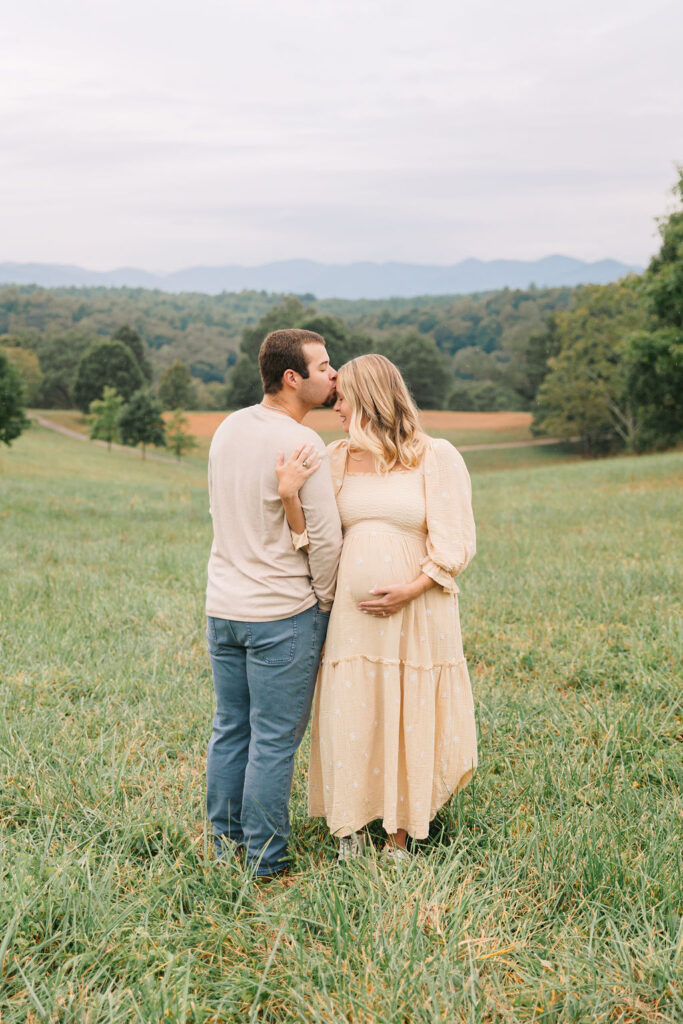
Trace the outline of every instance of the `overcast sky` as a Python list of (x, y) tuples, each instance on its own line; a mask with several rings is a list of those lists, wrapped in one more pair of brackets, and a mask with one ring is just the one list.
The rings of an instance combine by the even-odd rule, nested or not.
[(683, 161), (683, 9), (680, 0), (577, 0), (560, 6), (539, 0), (244, 0), (122, 0), (104, 5), (85, 0), (21, 0), (0, 23), (0, 260), (75, 263), (97, 270), (126, 265), (161, 271), (199, 264), (254, 263), (301, 257), (336, 263), (364, 259), (448, 264), (468, 257), (534, 259), (553, 253), (644, 263), (657, 247), (655, 217), (671, 209), (676, 162)]

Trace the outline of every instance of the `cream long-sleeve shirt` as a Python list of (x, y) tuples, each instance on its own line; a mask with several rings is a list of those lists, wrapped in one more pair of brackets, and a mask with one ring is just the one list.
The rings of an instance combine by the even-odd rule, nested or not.
[[(328, 609), (333, 599), (342, 538), (326, 448), (317, 433), (284, 414), (258, 404), (231, 414), (216, 431), (209, 452), (209, 496), (214, 536), (208, 567), (206, 611), (209, 616), (240, 621), (268, 621), (294, 616), (318, 603)], [(301, 488), (300, 496), (307, 524), (308, 551), (294, 550), (278, 489), (275, 465), (279, 450), (287, 456), (303, 443), (314, 444), (323, 463)]]

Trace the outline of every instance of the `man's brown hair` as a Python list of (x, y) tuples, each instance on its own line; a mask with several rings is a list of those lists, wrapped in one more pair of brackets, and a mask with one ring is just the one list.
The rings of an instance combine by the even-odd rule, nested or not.
[(283, 374), (290, 368), (305, 379), (309, 377), (303, 346), (308, 343), (325, 344), (323, 337), (315, 332), (301, 329), (285, 329), (271, 332), (264, 340), (259, 351), (259, 367), (265, 395), (281, 391)]

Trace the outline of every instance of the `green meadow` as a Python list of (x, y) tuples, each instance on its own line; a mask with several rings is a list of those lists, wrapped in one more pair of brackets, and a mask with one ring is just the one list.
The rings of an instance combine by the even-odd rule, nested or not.
[(373, 855), (339, 868), (324, 824), (305, 815), (306, 739), (298, 759), (291, 810), (293, 870), (287, 879), (255, 886), (237, 862), (215, 865), (204, 816), (204, 756), (212, 711), (212, 689), (203, 633), (203, 591), (211, 534), (203, 461), (163, 463), (89, 445), (34, 427), (0, 455), (0, 1022), (119, 1024), (134, 1021), (396, 1024), (400, 1022), (675, 1022), (683, 1019), (683, 807), (680, 790), (683, 756), (680, 493), (683, 453), (580, 463), (544, 448), (471, 454), (479, 554), (461, 581), (461, 615), (478, 716), (481, 764), (473, 783), (442, 810), (409, 864), (392, 870)]

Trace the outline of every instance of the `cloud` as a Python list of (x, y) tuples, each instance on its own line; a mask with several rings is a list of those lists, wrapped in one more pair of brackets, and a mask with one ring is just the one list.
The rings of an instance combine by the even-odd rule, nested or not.
[(0, 30), (6, 59), (0, 71), (0, 172), (5, 202), (2, 227), (3, 259), (51, 259), (104, 267), (128, 262), (167, 270), (191, 262), (257, 262), (302, 255), (340, 261), (365, 258), (441, 262), (472, 256), (533, 258), (557, 251), (588, 258), (609, 256), (642, 263), (654, 247), (653, 218), (661, 211), (673, 180), (683, 102), (683, 65), (677, 52), (683, 13), (678, 4), (657, 0), (645, 10), (639, 0), (575, 1), (569, 9), (551, 10), (539, 0), (523, 0), (511, 7), (485, 0), (478, 5), (428, 0), (419, 6), (382, 0), (292, 0), (286, 6), (273, 0), (169, 2), (121, 0), (115, 7), (65, 0), (57, 9), (41, 0), (26, 0)]

